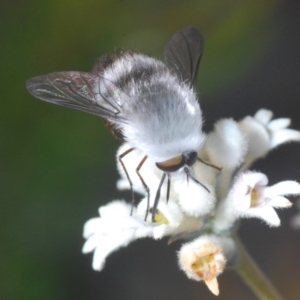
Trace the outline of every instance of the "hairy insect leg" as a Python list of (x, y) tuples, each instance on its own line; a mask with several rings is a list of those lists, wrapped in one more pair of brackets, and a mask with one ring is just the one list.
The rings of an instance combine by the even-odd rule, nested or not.
[(150, 192), (149, 188), (145, 182), (143, 178), (139, 172), (142, 166), (148, 157), (149, 156), (144, 156), (144, 157), (141, 161), (136, 169), (136, 172), (140, 179), (147, 193), (147, 206), (146, 211), (145, 218), (144, 220), (146, 221), (148, 215), (150, 204)]
[(219, 171), (220, 171), (223, 169), (216, 166), (211, 164), (210, 164), (204, 161), (198, 157), (197, 159), (199, 159), (197, 160), (204, 164), (213, 168)]
[(132, 201), (131, 215), (133, 211), (133, 207), (135, 203), (134, 191), (133, 190), (133, 185), (127, 170), (123, 161), (122, 160), (128, 153), (132, 152), (135, 148), (131, 148), (120, 154), (118, 158), (121, 165), (125, 173), (130, 185), (131, 195), (132, 193), (132, 198), (131, 203)]
[(152, 222), (155, 222), (155, 215), (158, 204), (159, 203), (160, 195), (161, 188), (166, 176), (166, 173), (163, 173), (159, 186), (157, 190), (156, 197), (155, 195), (155, 199), (152, 209)]

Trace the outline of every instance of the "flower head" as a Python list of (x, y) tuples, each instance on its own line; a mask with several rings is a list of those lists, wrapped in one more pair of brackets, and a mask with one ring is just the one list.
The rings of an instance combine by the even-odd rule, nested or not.
[(285, 143), (293, 141), (300, 141), (300, 133), (299, 131), (287, 128), (291, 122), (289, 118), (283, 118), (271, 120), (273, 115), (271, 111), (265, 109), (261, 109), (253, 116), (255, 117), (248, 116), (239, 122), (239, 124), (246, 137), (248, 141), (248, 150), (245, 159), (245, 166), (248, 167), (252, 164), (254, 160), (264, 157), (269, 151), (278, 146)]
[(242, 162), (247, 149), (247, 140), (246, 140), (243, 132), (239, 126), (234, 120), (230, 119), (224, 119), (217, 122), (214, 127), (214, 131), (209, 134), (206, 140), (202, 151), (205, 153), (209, 161), (216, 166), (224, 168), (232, 169), (238, 167)]
[[(190, 216), (184, 213), (180, 207), (173, 199), (169, 199), (168, 204), (164, 198), (158, 203), (157, 211), (154, 214), (154, 223), (152, 223), (152, 210), (153, 200), (150, 204), (150, 213), (148, 213), (146, 222), (148, 222), (149, 226), (152, 226), (152, 233), (154, 239), (160, 239), (166, 236), (174, 235), (182, 233), (187, 234), (197, 230), (202, 227), (203, 221), (201, 218)], [(145, 197), (140, 203), (137, 208), (137, 217), (144, 218), (146, 214), (147, 203), (147, 199)]]
[(271, 226), (280, 226), (280, 220), (274, 208), (283, 208), (291, 206), (291, 202), (286, 198), (282, 196), (287, 195), (295, 195), (300, 194), (300, 184), (294, 181), (286, 181), (280, 182), (272, 186), (267, 186), (268, 182), (267, 176), (261, 173), (255, 172), (248, 172), (246, 173), (242, 173), (236, 180), (223, 203), (218, 209), (218, 213), (215, 219), (215, 226), (219, 228), (219, 229), (228, 227), (229, 223), (233, 223), (237, 218), (244, 217), (249, 218), (254, 217), (262, 219)]
[(173, 185), (173, 189), (176, 195), (176, 200), (182, 211), (186, 214), (193, 217), (199, 217), (204, 216), (212, 212), (214, 208), (216, 197), (215, 199), (215, 195), (214, 186), (210, 185), (204, 181), (200, 181), (204, 186), (190, 179), (182, 178), (184, 179), (174, 181)]
[(213, 236), (201, 236), (201, 237), (183, 245), (178, 254), (180, 268), (185, 272), (188, 277), (194, 280), (198, 281), (203, 280), (207, 286), (213, 294), (218, 295), (219, 291), (217, 277), (219, 275), (223, 272), (225, 266), (226, 260), (222, 247), (222, 240), (217, 237)]
[(90, 219), (85, 223), (83, 235), (87, 240), (83, 247), (82, 252), (86, 253), (94, 251), (93, 264), (94, 269), (99, 271), (103, 268), (107, 256), (114, 251), (122, 247), (126, 246), (135, 239), (152, 235), (152, 231), (150, 227), (140, 219), (136, 218), (131, 215), (131, 205), (123, 201), (116, 200), (104, 206), (100, 207), (99, 211), (100, 217)]
[[(231, 119), (225, 119), (216, 123), (214, 131), (210, 133), (198, 153), (198, 159), (191, 165), (185, 166), (175, 172), (164, 172), (156, 167), (156, 162), (148, 158), (143, 161), (146, 155), (136, 148), (123, 157), (121, 163), (119, 157), (133, 146), (128, 143), (122, 144), (117, 155), (117, 163), (121, 178), (117, 184), (119, 189), (132, 189), (145, 197), (135, 206), (122, 201), (115, 201), (99, 208), (100, 217), (88, 220), (84, 227), (84, 236), (86, 240), (82, 252), (94, 252), (93, 269), (102, 270), (107, 256), (114, 251), (140, 238), (147, 237), (158, 239), (168, 236), (170, 242), (181, 239), (195, 239), (184, 244), (178, 254), (180, 268), (192, 279), (204, 282), (215, 295), (219, 295), (219, 290), (217, 278), (223, 271), (227, 262), (234, 265), (236, 257), (236, 248), (232, 238), (234, 225), (238, 219), (255, 217), (263, 220), (271, 226), (280, 226), (280, 220), (275, 209), (289, 207), (291, 203), (285, 195), (300, 195), (300, 184), (294, 181), (283, 181), (268, 187), (268, 177), (262, 173), (246, 171), (254, 160), (264, 156), (273, 148), (283, 143), (300, 140), (300, 131), (287, 129), (290, 119), (277, 119), (272, 121), (272, 112), (265, 110), (259, 110), (254, 117), (247, 117), (238, 123)], [(137, 174), (137, 167), (144, 161)], [(126, 166), (126, 172), (122, 165)], [(145, 189), (146, 184), (149, 192)]]

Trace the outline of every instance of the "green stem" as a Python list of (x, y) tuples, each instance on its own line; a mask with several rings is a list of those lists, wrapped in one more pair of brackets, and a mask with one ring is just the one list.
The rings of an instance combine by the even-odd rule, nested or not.
[(238, 249), (238, 254), (239, 256), (237, 261), (236, 268), (237, 273), (241, 276), (244, 281), (252, 290), (257, 296), (261, 300), (283, 300), (283, 299), (269, 280), (262, 272), (254, 261), (250, 256), (247, 251), (238, 238), (235, 239)]

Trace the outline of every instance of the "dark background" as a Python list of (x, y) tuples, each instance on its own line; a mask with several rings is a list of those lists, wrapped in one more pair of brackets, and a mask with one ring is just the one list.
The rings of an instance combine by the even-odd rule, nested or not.
[[(276, 117), (290, 117), (293, 121), (292, 127), (300, 129), (299, 107), (300, 91), (300, 1), (258, 0), (194, 1), (162, 0), (105, 0), (31, 0), (3, 0), (0, 5), (0, 77), (2, 105), (0, 112), (0, 173), (1, 191), (0, 224), (0, 298), (7, 300), (44, 299), (89, 299), (157, 299), (215, 299), (202, 284), (187, 279), (177, 266), (176, 252), (180, 245), (167, 246), (165, 241), (140, 240), (110, 256), (104, 269), (100, 274), (91, 269), (92, 255), (81, 255), (83, 225), (86, 220), (97, 215), (98, 207), (112, 200), (128, 196), (116, 191), (115, 184), (118, 177), (115, 166), (115, 153), (118, 145), (100, 119), (94, 116), (44, 103), (33, 98), (25, 89), (25, 81), (30, 77), (63, 70), (90, 71), (99, 56), (119, 48), (132, 48), (156, 57), (163, 58), (163, 47), (168, 38), (180, 28), (192, 24), (202, 32), (205, 40), (205, 48), (198, 79), (202, 108), (206, 121), (204, 130), (209, 131), (218, 118), (233, 117), (237, 120), (263, 107), (273, 110)], [(243, 220), (239, 233), (249, 251), (287, 300), (299, 299), (300, 289), (300, 232), (290, 230), (289, 220), (297, 211), (293, 209), (279, 212), (283, 222), (280, 228), (269, 228), (259, 220)], [(300, 180), (299, 144), (291, 144), (278, 149), (253, 167), (267, 174), (271, 184), (285, 179)], [(255, 299), (252, 293), (233, 271), (227, 271), (219, 277), (221, 294), (218, 299)]]

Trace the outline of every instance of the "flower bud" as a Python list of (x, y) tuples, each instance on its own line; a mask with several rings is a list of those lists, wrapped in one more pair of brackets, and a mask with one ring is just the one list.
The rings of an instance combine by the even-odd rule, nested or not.
[(201, 236), (201, 237), (191, 242), (184, 245), (181, 249), (178, 254), (180, 267), (186, 274), (190, 278), (198, 281), (203, 280), (206, 284), (209, 289), (213, 294), (218, 295), (219, 291), (217, 277), (223, 271), (225, 266), (226, 260), (220, 245), (217, 238), (210, 236)]

